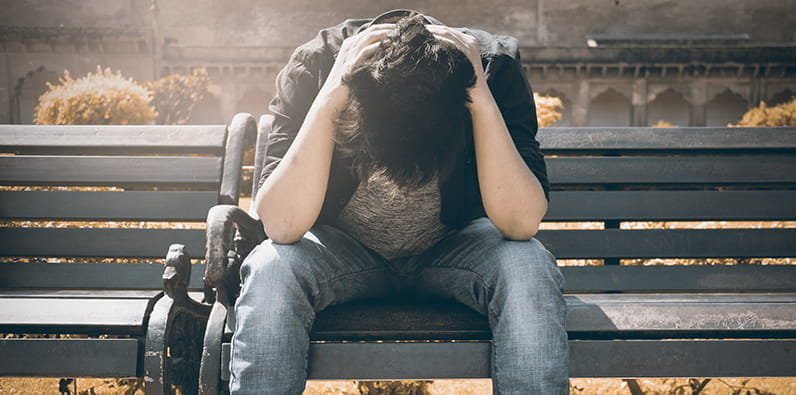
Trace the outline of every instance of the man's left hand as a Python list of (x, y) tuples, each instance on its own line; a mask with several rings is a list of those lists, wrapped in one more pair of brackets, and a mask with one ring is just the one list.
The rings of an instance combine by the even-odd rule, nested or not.
[(439, 40), (452, 44), (466, 55), (472, 64), (477, 78), (477, 84), (483, 82), (484, 75), (484, 71), (481, 59), (478, 42), (476, 38), (463, 32), (447, 26), (439, 25), (426, 25), (426, 28)]

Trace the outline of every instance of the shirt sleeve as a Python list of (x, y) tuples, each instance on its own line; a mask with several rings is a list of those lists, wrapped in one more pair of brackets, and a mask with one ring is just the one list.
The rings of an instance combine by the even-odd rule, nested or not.
[(509, 45), (505, 48), (505, 52), (496, 54), (486, 65), (487, 81), (515, 145), (523, 160), (539, 181), (548, 200), (550, 187), (543, 155), (536, 137), (538, 128), (535, 105), (531, 87), (523, 70), (516, 39), (508, 37), (502, 37), (510, 40)]
[(279, 73), (276, 80), (276, 93), (269, 106), (269, 110), (274, 116), (269, 135), (267, 139), (262, 173), (258, 184), (258, 188), (262, 186), (266, 179), (270, 176), (281, 160), (294, 140), (309, 109), (318, 93), (318, 77), (306, 63), (307, 54), (300, 48), (295, 51), (286, 66)]

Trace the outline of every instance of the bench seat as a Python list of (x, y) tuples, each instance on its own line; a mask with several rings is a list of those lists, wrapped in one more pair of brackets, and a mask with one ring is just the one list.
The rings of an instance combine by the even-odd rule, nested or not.
[(112, 290), (90, 291), (56, 290), (52, 291), (40, 290), (0, 290), (0, 333), (51, 333), (99, 335), (118, 335), (143, 336), (146, 331), (147, 318), (157, 300), (162, 296), (162, 291), (154, 290)]
[[(635, 294), (572, 294), (564, 296), (568, 306), (567, 329), (570, 337), (571, 377), (656, 377), (795, 376), (796, 368), (791, 362), (796, 356), (796, 293), (758, 293), (741, 295), (729, 293)], [(372, 301), (353, 303), (332, 307), (319, 314), (313, 327), (309, 379), (382, 379), (489, 378), (489, 343), (491, 339), (488, 323), (483, 316), (459, 304), (442, 302), (409, 303), (397, 301)], [(222, 361), (228, 365), (231, 333), (226, 330)], [(454, 354), (474, 363), (459, 363)], [(451, 359), (458, 362), (441, 370)], [(228, 380), (228, 372), (221, 377)]]

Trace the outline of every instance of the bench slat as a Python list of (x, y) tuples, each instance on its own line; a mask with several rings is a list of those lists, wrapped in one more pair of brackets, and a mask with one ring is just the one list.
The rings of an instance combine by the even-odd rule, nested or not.
[(0, 376), (63, 377), (133, 377), (140, 376), (138, 371), (139, 359), (139, 341), (135, 339), (0, 339)]
[(608, 265), (606, 266), (562, 267), (561, 270), (565, 277), (565, 287), (567, 292), (680, 292), (721, 291), (796, 291), (796, 265), (734, 265), (676, 266), (628, 266)]
[(84, 152), (94, 149), (135, 152), (145, 149), (150, 153), (154, 149), (167, 149), (179, 152), (197, 152), (210, 151), (215, 152), (224, 148), (226, 137), (226, 125), (182, 125), (178, 126), (164, 125), (0, 125), (0, 151), (7, 149), (65, 150), (72, 149), (79, 149)]
[(207, 215), (208, 208), (219, 202), (216, 191), (125, 191), (121, 192), (109, 191), (0, 191), (0, 218), (15, 220), (55, 219), (66, 220), (127, 220), (150, 221), (204, 221)]
[(705, 258), (792, 257), (796, 256), (796, 229), (669, 229), (627, 230), (610, 229), (606, 230), (542, 230), (536, 236), (558, 259), (603, 258)]
[(732, 221), (759, 220), (779, 221), (796, 219), (796, 191), (770, 191), (552, 191), (546, 221), (602, 221), (606, 220), (645, 221), (675, 221), (728, 220)]
[[(786, 265), (734, 265), (730, 266), (608, 266), (562, 267), (567, 292), (631, 291), (652, 292), (672, 291), (677, 292), (742, 290), (747, 291), (796, 291), (796, 266)], [(161, 289), (163, 266), (159, 264), (132, 263), (120, 264), (94, 263), (53, 264), (41, 263), (0, 263), (0, 288), (10, 288), (113, 289)], [(202, 280), (205, 264), (193, 264), (189, 289), (202, 289)]]
[(0, 182), (9, 185), (95, 185), (162, 184), (218, 184), (220, 181), (222, 158), (214, 157), (132, 157), (128, 156), (110, 157), (84, 156), (36, 156), (20, 155), (18, 156), (0, 156)]
[(164, 258), (169, 246), (174, 243), (184, 244), (194, 257), (203, 257), (205, 252), (205, 231), (192, 229), (131, 229), (65, 228), (0, 228), (0, 256), (80, 257), (121, 257), (144, 258)]
[(618, 377), (633, 378), (656, 377), (792, 377), (796, 372), (796, 364), (791, 363), (796, 357), (796, 341), (792, 340), (703, 340), (691, 341), (685, 340), (663, 341), (636, 340), (626, 341), (593, 341), (570, 341), (570, 355), (571, 360), (570, 373), (572, 377)]
[(796, 149), (796, 128), (760, 128), (690, 127), (655, 128), (631, 127), (582, 127), (562, 128), (553, 127), (539, 129), (537, 136), (543, 151), (557, 151), (576, 150), (580, 152), (595, 150), (662, 150), (666, 151), (675, 150), (771, 150)]
[(570, 158), (566, 157), (546, 158), (549, 179), (554, 187), (569, 184), (733, 184), (796, 183), (796, 156), (763, 156), (745, 155), (741, 156), (730, 155), (718, 157), (681, 157), (677, 156), (667, 157), (656, 156), (644, 157), (588, 157)]
[[(769, 192), (757, 191), (718, 191), (714, 192), (696, 191), (656, 191), (646, 192), (585, 191), (581, 192), (554, 192), (547, 221), (585, 220), (676, 220), (689, 219), (746, 220), (758, 219), (783, 220), (796, 218), (796, 205), (790, 204), (796, 196), (796, 192), (790, 191)], [(83, 220), (92, 218), (106, 220), (198, 220), (206, 216), (206, 209), (216, 196), (213, 191), (139, 191), (117, 192), (47, 191), (0, 191), (0, 218), (20, 220), (29, 219), (50, 219)], [(691, 211), (704, 213), (703, 218), (695, 218)]]
[(716, 294), (694, 295), (636, 295), (628, 294), (617, 297), (604, 295), (567, 295), (568, 312), (567, 329), (573, 338), (595, 337), (600, 338), (676, 337), (680, 338), (697, 337), (723, 337), (764, 338), (779, 333), (776, 337), (793, 337), (796, 333), (795, 294), (776, 295), (769, 300), (767, 295), (726, 295)]
[(162, 291), (156, 290), (80, 290), (58, 289), (34, 289), (30, 290), (22, 289), (8, 289), (4, 288), (0, 290), (0, 299), (24, 298), (75, 299), (90, 299), (94, 298), (103, 299), (150, 299), (158, 295)]
[[(59, 264), (37, 263), (0, 263), (0, 288), (33, 289), (64, 289), (69, 290), (80, 289), (105, 290), (145, 289), (162, 290), (163, 282), (161, 278), (164, 268), (164, 264), (130, 263), (117, 264), (111, 263), (81, 263)], [(202, 279), (205, 268), (205, 264), (193, 264), (189, 289), (202, 289), (203, 285)]]
[(147, 314), (155, 297), (145, 298), (119, 298), (115, 299), (85, 298), (46, 298), (0, 297), (0, 333), (74, 333), (143, 335)]
[[(659, 341), (641, 340), (619, 341), (579, 340), (570, 342), (570, 377), (635, 378), (660, 377), (791, 377), (796, 375), (796, 366), (792, 362), (796, 356), (796, 340), (725, 341), (709, 340), (687, 340)], [(308, 378), (316, 380), (345, 379), (373, 380), (490, 378), (491, 343), (486, 341), (450, 343), (311, 343)], [(222, 345), (221, 380), (229, 381), (230, 343)]]
[[(794, 312), (794, 293), (775, 294), (581, 294), (564, 296), (568, 306), (567, 327), (571, 339), (596, 338), (617, 338), (714, 337), (720, 332), (738, 338), (761, 338), (776, 332), (796, 335), (796, 316)], [(312, 334), (312, 340), (328, 341), (452, 339), (457, 340), (474, 340), (491, 338), (486, 318), (462, 305), (444, 302), (410, 303), (376, 303), (360, 302), (332, 307), (318, 314)]]

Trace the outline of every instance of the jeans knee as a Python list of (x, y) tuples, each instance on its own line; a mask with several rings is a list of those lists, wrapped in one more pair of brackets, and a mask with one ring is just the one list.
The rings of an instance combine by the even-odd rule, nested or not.
[(311, 249), (304, 240), (290, 245), (276, 244), (267, 240), (255, 248), (242, 263), (240, 271), (240, 276), (243, 288), (253, 284), (254, 287), (264, 289), (288, 289), (291, 284), (300, 284), (306, 281), (308, 276), (303, 268), (311, 259)]
[(510, 288), (525, 289), (544, 289), (554, 285), (559, 291), (563, 289), (564, 279), (553, 255), (535, 238), (528, 241), (505, 241), (500, 246), (495, 260), (500, 278), (499, 281)]
[(311, 250), (301, 242), (289, 245), (281, 245), (266, 241), (256, 247), (242, 263), (240, 272), (241, 280), (241, 293), (236, 302), (236, 314), (239, 316), (256, 311), (255, 317), (249, 314), (249, 321), (258, 322), (262, 325), (270, 325), (275, 324), (272, 317), (280, 317), (284, 320), (294, 316), (305, 327), (314, 318), (313, 302), (317, 291), (312, 272), (307, 268), (311, 261)]

